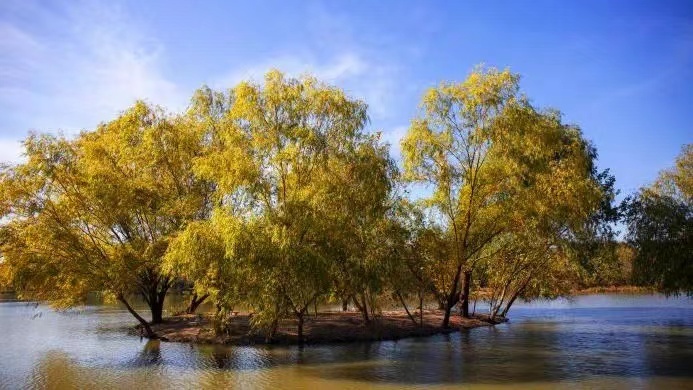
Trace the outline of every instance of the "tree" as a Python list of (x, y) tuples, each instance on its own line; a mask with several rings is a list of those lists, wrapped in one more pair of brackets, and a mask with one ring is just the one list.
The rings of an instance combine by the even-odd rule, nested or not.
[(96, 131), (83, 133), (73, 140), (45, 135), (32, 135), (25, 142), (27, 162), (6, 168), (2, 171), (2, 213), (10, 222), (3, 226), (4, 238), (1, 249), (15, 286), (22, 296), (50, 301), (59, 306), (68, 306), (83, 302), (89, 292), (100, 292), (123, 303), (133, 316), (137, 318), (149, 336), (155, 336), (149, 325), (130, 305), (128, 298), (135, 294), (141, 295), (150, 308), (153, 323), (161, 322), (164, 299), (173, 280), (172, 275), (161, 272), (161, 261), (171, 236), (189, 221), (203, 217), (208, 186), (193, 176), (192, 163), (199, 150), (198, 137), (159, 109), (138, 103), (115, 120), (101, 125)]
[[(436, 225), (429, 224), (420, 208), (406, 199), (401, 199), (396, 208), (391, 223), (390, 235), (393, 241), (392, 246), (394, 255), (390, 256), (388, 264), (387, 284), (395, 299), (399, 301), (412, 321), (419, 326), (423, 326), (423, 315), (424, 301), (432, 295), (441, 305), (445, 298), (437, 295), (443, 286), (447, 285), (444, 279), (440, 279), (451, 272), (439, 274), (439, 259), (448, 257), (449, 251), (448, 242), (442, 238), (442, 233)], [(415, 298), (418, 303), (419, 315), (418, 322), (407, 307), (407, 301)]]
[[(496, 125), (509, 107), (521, 103), (518, 93), (518, 76), (507, 71), (477, 69), (461, 84), (444, 84), (428, 91), (422, 101), (423, 112), (421, 117), (413, 120), (410, 129), (402, 142), (405, 173), (405, 179), (431, 186), (434, 192), (425, 201), (425, 205), (436, 210), (447, 233), (452, 253), (448, 258), (440, 259), (440, 264), (445, 271), (452, 269), (448, 283), (438, 295), (442, 296), (445, 310), (443, 326), (447, 328), (451, 310), (461, 298), (463, 302), (463, 316), (469, 316), (468, 301), (474, 257), (480, 250), (502, 231), (501, 205), (504, 200), (496, 195), (501, 192), (497, 185), (503, 185), (503, 167), (494, 161), (497, 148), (494, 140), (499, 136)], [(463, 274), (462, 292), (459, 285)]]
[(568, 292), (577, 278), (579, 263), (567, 252), (578, 236), (589, 235), (594, 227), (591, 221), (612, 194), (603, 192), (603, 175), (598, 174), (595, 165), (596, 151), (583, 137), (579, 128), (562, 123), (560, 114), (553, 111), (541, 112), (533, 110), (522, 111), (526, 116), (522, 123), (530, 124), (536, 149), (523, 157), (532, 171), (524, 174), (520, 184), (512, 193), (516, 199), (512, 209), (507, 215), (510, 223), (500, 238), (482, 252), (486, 270), (486, 276), (492, 291), (491, 306), (491, 318), (501, 313), (504, 317), (517, 298), (554, 297)]
[(617, 240), (616, 225), (622, 219), (621, 207), (614, 201), (619, 192), (615, 187), (615, 177), (607, 170), (598, 172), (595, 165), (592, 174), (595, 182), (599, 183), (601, 197), (599, 205), (579, 229), (573, 230), (571, 239), (568, 243), (567, 254), (574, 257), (580, 267), (580, 287), (626, 284), (630, 280), (624, 269), (622, 262), (622, 246)]
[(443, 326), (447, 326), (452, 308), (461, 300), (463, 316), (469, 316), (469, 301), (473, 271), (480, 261), (494, 255), (493, 251), (504, 249), (493, 242), (515, 231), (544, 230), (555, 235), (563, 232), (566, 227), (582, 222), (593, 209), (594, 199), (599, 193), (592, 176), (593, 168), (593, 152), (577, 128), (563, 124), (559, 113), (550, 110), (542, 111), (535, 109), (519, 91), (519, 77), (511, 72), (480, 68), (471, 73), (467, 80), (458, 84), (444, 84), (427, 92), (423, 100), (421, 117), (415, 119), (402, 143), (406, 178), (410, 182), (426, 184), (433, 192), (422, 204), (435, 212), (440, 224), (441, 238), (448, 242), (450, 253), (438, 260), (439, 273), (444, 284), (437, 293), (445, 310)]
[(310, 305), (329, 291), (332, 265), (326, 245), (330, 240), (324, 235), (334, 232), (334, 212), (323, 201), (328, 197), (342, 195), (329, 187), (340, 181), (336, 177), (332, 181), (333, 170), (357, 167), (348, 163), (361, 159), (368, 160), (373, 153), (383, 155), (361, 132), (367, 120), (365, 103), (347, 98), (342, 91), (322, 84), (310, 77), (287, 79), (278, 71), (267, 73), (264, 85), (242, 82), (231, 91), (230, 104), (208, 124), (210, 151), (197, 161), (196, 170), (201, 177), (214, 183), (217, 206), (215, 213), (221, 216), (215, 226), (226, 246), (226, 259), (236, 258), (237, 252), (230, 251), (243, 229), (227, 229), (223, 227), (240, 225), (253, 228), (253, 235), (249, 238), (255, 254), (241, 257), (236, 265), (240, 272), (247, 270), (245, 281), (259, 280), (248, 284), (244, 293), (253, 298), (251, 302), (256, 311), (253, 320), (257, 326), (268, 328), (271, 334), (279, 318), (290, 312), (298, 321), (298, 339), (302, 340), (304, 319)]
[(662, 172), (653, 186), (641, 190), (624, 201), (628, 231), (627, 238), (636, 251), (633, 266), (634, 277), (637, 283), (655, 286), (666, 294), (677, 295), (682, 292), (693, 296), (693, 178), (693, 144), (684, 147), (676, 162), (676, 167)]
[(343, 301), (352, 300), (363, 315), (365, 323), (370, 321), (377, 308), (377, 299), (386, 286), (389, 275), (388, 265), (395, 252), (397, 239), (393, 217), (399, 200), (393, 191), (397, 172), (394, 162), (390, 159), (387, 146), (380, 143), (378, 135), (361, 137), (338, 158), (331, 159), (328, 167), (330, 174), (314, 178), (322, 182), (315, 183), (319, 189), (314, 200), (322, 215), (326, 216), (320, 246), (330, 260), (330, 278), (334, 289), (333, 294)]

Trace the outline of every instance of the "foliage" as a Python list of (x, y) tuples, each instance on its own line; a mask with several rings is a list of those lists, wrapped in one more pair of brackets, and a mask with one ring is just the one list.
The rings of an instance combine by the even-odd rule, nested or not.
[[(241, 83), (230, 91), (229, 97), (207, 90), (199, 91), (189, 116), (203, 119), (208, 143), (208, 152), (196, 161), (196, 173), (216, 186), (214, 216), (204, 228), (188, 227), (172, 247), (177, 252), (168, 257), (171, 269), (180, 269), (194, 279), (215, 274), (197, 287), (214, 293), (221, 308), (243, 302), (254, 308), (254, 325), (272, 332), (279, 318), (289, 313), (302, 321), (308, 307), (320, 297), (328, 296), (332, 288), (340, 288), (342, 294), (377, 293), (381, 289), (374, 274), (382, 275), (377, 249), (378, 231), (386, 211), (394, 170), (386, 148), (373, 136), (366, 136), (362, 131), (367, 120), (365, 103), (347, 98), (341, 90), (322, 84), (313, 78), (289, 79), (275, 71), (267, 74), (264, 85)], [(214, 255), (194, 257), (197, 251)], [(200, 250), (197, 244), (210, 246), (210, 250)], [(342, 271), (343, 279), (332, 276)], [(223, 256), (219, 251), (223, 242)]]
[(684, 292), (688, 295), (693, 294), (693, 189), (691, 185), (693, 174), (693, 145), (686, 145), (677, 160), (675, 168), (662, 172), (659, 178), (652, 187), (642, 189), (624, 202), (626, 210), (626, 220), (628, 227), (628, 241), (636, 250), (633, 266), (634, 277), (639, 284), (654, 285), (666, 294), (677, 294)]
[[(140, 102), (113, 120), (73, 138), (33, 134), (25, 141), (27, 161), (0, 170), (0, 243), (2, 276), (25, 297), (47, 300), (62, 307), (77, 304), (94, 291), (119, 299), (150, 332), (148, 324), (129, 304), (128, 298), (139, 293), (150, 304), (154, 322), (161, 320), (161, 306), (174, 279), (193, 284), (196, 296), (211, 298), (216, 308), (217, 331), (223, 332), (230, 324), (230, 314), (239, 307), (250, 309), (253, 328), (271, 339), (281, 319), (295, 317), (300, 340), (309, 306), (328, 301), (351, 302), (361, 311), (365, 324), (379, 318), (382, 300), (392, 298), (403, 305), (413, 322), (421, 325), (425, 300), (432, 297), (445, 311), (445, 327), (456, 304), (467, 317), (471, 296), (488, 298), (492, 317), (505, 316), (515, 300), (565, 295), (580, 280), (586, 284), (623, 281), (621, 270), (632, 249), (615, 243), (614, 223), (621, 216), (615, 205), (614, 177), (596, 168), (596, 151), (576, 126), (564, 123), (559, 112), (535, 108), (519, 89), (519, 76), (507, 70), (476, 68), (463, 83), (444, 83), (425, 93), (420, 111), (402, 142), (404, 172), (399, 171), (379, 133), (367, 133), (367, 104), (311, 77), (290, 78), (277, 71), (268, 72), (263, 83), (242, 82), (224, 93), (204, 87), (195, 92), (186, 111), (172, 115)], [(662, 254), (681, 260), (690, 246), (690, 152), (686, 153), (675, 170), (667, 171), (653, 189), (642, 192), (629, 207), (632, 245), (638, 252), (640, 269), (660, 268)], [(406, 194), (406, 184), (423, 185), (423, 199), (413, 203)], [(665, 231), (679, 246), (653, 244), (650, 235)], [(406, 305), (416, 298), (420, 319)], [(659, 281), (664, 286), (672, 286), (669, 275)], [(667, 217), (664, 231), (659, 217)]]
[[(467, 315), (472, 273), (479, 260), (493, 256), (494, 241), (519, 230), (525, 237), (530, 230), (540, 234), (559, 235), (580, 223), (591, 211), (598, 193), (590, 174), (592, 167), (591, 149), (577, 128), (562, 124), (559, 114), (552, 111), (542, 112), (535, 109), (519, 91), (519, 77), (506, 70), (476, 69), (464, 82), (457, 84), (443, 84), (424, 95), (422, 117), (415, 119), (403, 142), (405, 177), (408, 181), (428, 184), (432, 189), (432, 195), (424, 200), (423, 205), (434, 210), (440, 225), (441, 239), (447, 240), (451, 253), (438, 259), (438, 274), (443, 275), (444, 283), (438, 284), (436, 295), (441, 297), (446, 311), (445, 327), (451, 309), (461, 298), (463, 315)], [(460, 292), (461, 274), (463, 287)]]
[(121, 301), (131, 310), (125, 299), (134, 294), (140, 294), (150, 306), (154, 322), (161, 321), (161, 311), (166, 293), (173, 278), (159, 269), (171, 235), (188, 221), (202, 217), (208, 186), (192, 174), (192, 161), (200, 149), (196, 137), (160, 109), (138, 103), (115, 120), (103, 124), (95, 131), (82, 133), (74, 140), (46, 135), (31, 135), (25, 142), (27, 162), (2, 170), (0, 199), (3, 215), (10, 220), (3, 227), (2, 251), (5, 262), (10, 268), (13, 285), (23, 297), (46, 300), (60, 306), (69, 306), (83, 302), (89, 292), (99, 291)]

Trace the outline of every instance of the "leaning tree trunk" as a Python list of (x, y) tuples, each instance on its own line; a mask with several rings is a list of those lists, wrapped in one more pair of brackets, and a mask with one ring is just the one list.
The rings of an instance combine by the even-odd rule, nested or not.
[(360, 302), (357, 296), (352, 296), (353, 301), (358, 310), (360, 311), (365, 324), (369, 324), (370, 320), (368, 312), (368, 308), (367, 303), (365, 297), (363, 297), (363, 302)]
[(531, 279), (531, 276), (529, 276), (522, 285), (513, 295), (504, 309), (501, 314), (502, 317), (506, 318), (509, 310), (519, 296), (521, 294), (522, 294), (529, 283)]
[(135, 317), (138, 321), (142, 327), (145, 332), (145, 337), (152, 339), (158, 338), (157, 334), (153, 331), (149, 323), (135, 311), (127, 301), (122, 294), (117, 295), (117, 300), (124, 304), (129, 313)]
[(154, 270), (150, 269), (143, 273), (140, 279), (140, 287), (142, 296), (150, 309), (152, 318), (151, 323), (154, 324), (158, 324), (163, 322), (163, 310), (165, 298), (168, 290), (171, 284), (171, 278), (167, 276), (163, 276)]
[(189, 314), (194, 314), (197, 309), (209, 296), (209, 294), (205, 294), (201, 296), (198, 296), (197, 293), (193, 293), (191, 300), (187, 308), (186, 309), (186, 313)]
[(470, 317), (469, 312), (469, 303), (471, 283), (471, 271), (464, 271), (464, 282), (462, 296), (462, 315), (465, 319)]
[(445, 311), (444, 318), (442, 324), (443, 329), (449, 327), (450, 314), (452, 309), (456, 304), (459, 299), (458, 285), (462, 268), (461, 266), (458, 266), (451, 290), (447, 297), (445, 307)]
[(513, 304), (517, 298), (519, 294), (515, 293), (506, 305), (501, 314), (501, 317), (506, 317), (508, 312), (510, 308)]
[(410, 312), (406, 303), (406, 302), (400, 292), (398, 290), (395, 292), (405, 310), (406, 313), (410, 319), (414, 324), (414, 325), (418, 325), (415, 318), (414, 317)]

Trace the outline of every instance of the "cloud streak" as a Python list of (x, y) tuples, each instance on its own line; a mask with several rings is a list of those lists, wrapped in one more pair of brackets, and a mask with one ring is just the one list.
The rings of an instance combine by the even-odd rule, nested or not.
[(277, 69), (292, 77), (296, 77), (308, 74), (314, 76), (320, 80), (343, 88), (350, 96), (364, 100), (369, 104), (371, 115), (378, 117), (387, 117), (392, 114), (392, 98), (396, 82), (397, 68), (391, 64), (375, 61), (353, 51), (346, 51), (336, 55), (322, 59), (315, 53), (307, 53), (287, 55), (278, 55), (260, 61), (254, 64), (234, 69), (213, 81), (213, 88), (229, 88), (244, 80), (259, 82), (270, 69)]
[(145, 99), (174, 109), (185, 101), (178, 87), (161, 73), (162, 48), (157, 42), (147, 38), (126, 16), (117, 6), (88, 2), (68, 2), (57, 8), (49, 8), (46, 3), (9, 1), (0, 6), (0, 56), (0, 127), (1, 161), (17, 156), (18, 142), (30, 130), (54, 132), (60, 130), (69, 135), (84, 129), (92, 128), (102, 121), (113, 117), (139, 99)]
[[(49, 4), (42, 2), (9, 0), (0, 4), (0, 160), (15, 160), (20, 153), (20, 141), (29, 131), (62, 132), (69, 136), (85, 129), (92, 129), (101, 122), (113, 118), (138, 99), (143, 99), (175, 111), (183, 109), (191, 92), (164, 73), (166, 62), (166, 48), (118, 4), (95, 2), (71, 2), (59, 4)], [(261, 81), (267, 71), (274, 68), (293, 76), (311, 74), (321, 80), (344, 89), (348, 95), (368, 102), (370, 116), (376, 126), (392, 128), (388, 122), (396, 116), (398, 100), (397, 91), (401, 70), (396, 61), (377, 47), (367, 47), (353, 43), (350, 31), (330, 15), (318, 12), (313, 44), (300, 48), (290, 47), (276, 48), (276, 54), (249, 60), (217, 76), (211, 75), (211, 86), (220, 89), (230, 88), (242, 80)], [(321, 46), (327, 35), (332, 45)], [(396, 149), (399, 142), (391, 142)]]

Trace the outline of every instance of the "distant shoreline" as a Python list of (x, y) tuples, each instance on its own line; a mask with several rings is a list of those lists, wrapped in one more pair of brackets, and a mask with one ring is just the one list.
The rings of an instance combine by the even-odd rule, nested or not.
[(605, 294), (611, 293), (622, 294), (654, 294), (658, 292), (655, 288), (651, 287), (647, 287), (627, 285), (628, 286), (599, 286), (576, 290), (570, 292), (575, 295)]

